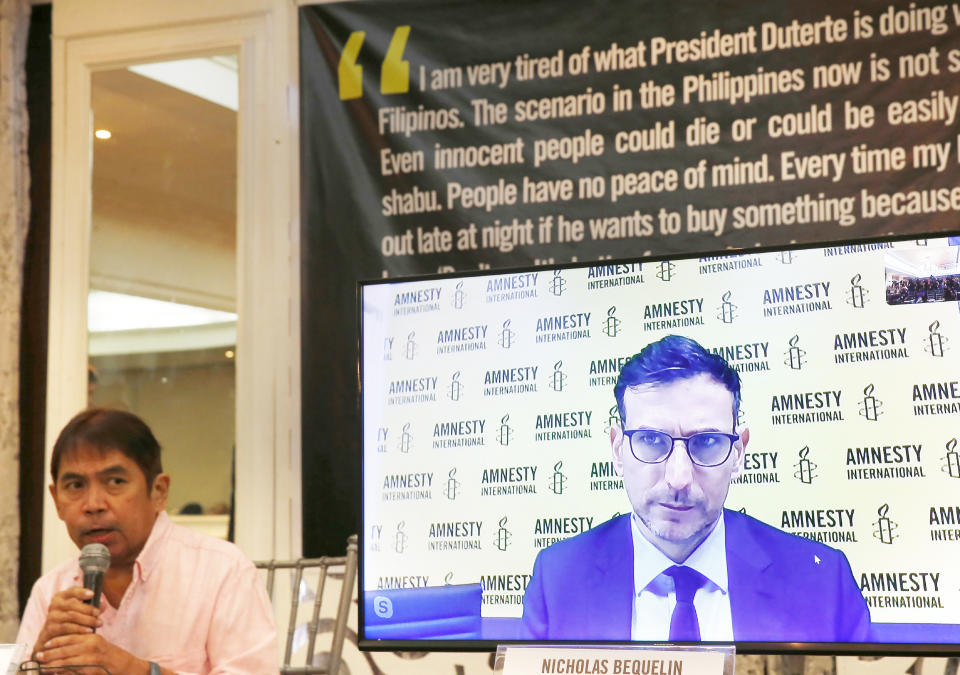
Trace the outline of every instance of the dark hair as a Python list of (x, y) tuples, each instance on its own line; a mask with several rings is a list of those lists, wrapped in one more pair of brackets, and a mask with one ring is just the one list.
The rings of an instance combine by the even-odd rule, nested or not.
[(733, 394), (733, 417), (735, 426), (739, 410), (741, 385), (738, 373), (721, 356), (708, 352), (698, 343), (692, 339), (676, 335), (669, 335), (656, 342), (650, 343), (626, 362), (621, 369), (614, 391), (621, 420), (625, 424), (624, 392), (627, 388), (643, 384), (663, 384), (703, 374), (709, 375)]
[(51, 460), (51, 473), (53, 481), (57, 481), (61, 461), (65, 455), (82, 445), (91, 447), (100, 451), (118, 450), (135, 462), (143, 473), (149, 490), (156, 476), (162, 473), (161, 448), (148, 426), (138, 416), (125, 411), (102, 408), (89, 408), (74, 416), (61, 431), (54, 445)]

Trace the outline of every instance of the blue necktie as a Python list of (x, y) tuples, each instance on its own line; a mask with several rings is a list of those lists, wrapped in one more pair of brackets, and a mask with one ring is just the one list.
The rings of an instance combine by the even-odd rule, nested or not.
[(693, 600), (697, 590), (706, 583), (706, 578), (692, 568), (684, 566), (674, 566), (664, 571), (664, 574), (673, 578), (676, 591), (676, 603), (671, 620), (669, 638), (670, 642), (687, 641), (700, 641), (699, 623)]

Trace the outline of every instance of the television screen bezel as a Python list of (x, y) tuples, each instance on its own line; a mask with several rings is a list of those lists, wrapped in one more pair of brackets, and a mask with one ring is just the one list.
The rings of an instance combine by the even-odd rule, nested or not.
[[(364, 575), (366, 524), (364, 507), (363, 398), (363, 288), (385, 284), (519, 274), (527, 272), (578, 269), (607, 265), (638, 263), (647, 264), (707, 257), (718, 258), (757, 254), (900, 242), (960, 237), (960, 228), (902, 234), (888, 234), (849, 239), (767, 245), (742, 248), (708, 249), (629, 257), (493, 268), (363, 279), (357, 281), (357, 299), (358, 449), (361, 455), (360, 488), (358, 492), (360, 501), (361, 525), (358, 541), (358, 576), (357, 580), (358, 610), (358, 648), (363, 651), (426, 652), (495, 652), (499, 645), (551, 644), (559, 646), (577, 644), (597, 646), (618, 645), (663, 646), (663, 642), (654, 641), (582, 640), (550, 640), (546, 641), (477, 639), (471, 640), (376, 640), (365, 638)], [(952, 656), (960, 654), (960, 643), (874, 643), (747, 642), (735, 640), (731, 643), (702, 642), (677, 644), (707, 645), (733, 644), (737, 653), (748, 654), (883, 656)]]

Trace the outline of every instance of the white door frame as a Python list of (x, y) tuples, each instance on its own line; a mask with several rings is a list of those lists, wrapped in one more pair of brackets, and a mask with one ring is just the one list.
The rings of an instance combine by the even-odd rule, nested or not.
[[(58, 0), (54, 4), (52, 80), (52, 186), (48, 376), (45, 461), (48, 468), (53, 442), (66, 421), (87, 404), (87, 301), (89, 269), (92, 169), (91, 75), (95, 71), (141, 62), (226, 51), (238, 52), (240, 89), (238, 117), (237, 253), (236, 460), (236, 541), (251, 559), (298, 558), (301, 548), (300, 306), (296, 57), (296, 6), (288, 0), (206, 0), (203, 4), (179, 0), (91, 3), (86, 0)], [(45, 572), (75, 553), (48, 494), (44, 507), (42, 568)]]

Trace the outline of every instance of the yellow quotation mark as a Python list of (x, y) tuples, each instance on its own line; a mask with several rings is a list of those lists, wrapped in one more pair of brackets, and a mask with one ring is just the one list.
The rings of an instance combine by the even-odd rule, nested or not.
[[(409, 92), (410, 69), (409, 62), (401, 59), (411, 30), (410, 26), (399, 26), (395, 30), (382, 65), (380, 91), (384, 94), (395, 94)], [(355, 31), (349, 36), (338, 65), (339, 93), (341, 100), (360, 98), (363, 92), (362, 79), (362, 67), (356, 63), (365, 35), (365, 31)]]

